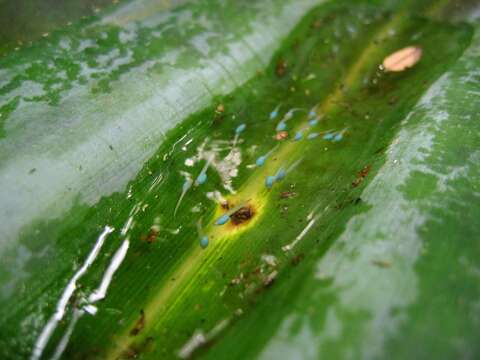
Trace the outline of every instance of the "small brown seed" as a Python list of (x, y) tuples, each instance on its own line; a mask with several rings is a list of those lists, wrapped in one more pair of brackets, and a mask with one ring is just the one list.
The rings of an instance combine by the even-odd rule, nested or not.
[(414, 46), (409, 46), (393, 53), (386, 57), (383, 61), (383, 70), (390, 72), (400, 72), (412, 67), (421, 59), (422, 55), (422, 48)]

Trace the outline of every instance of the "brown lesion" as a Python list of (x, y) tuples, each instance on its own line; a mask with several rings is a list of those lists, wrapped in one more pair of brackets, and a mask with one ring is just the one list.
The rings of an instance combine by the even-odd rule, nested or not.
[(238, 226), (247, 222), (252, 218), (255, 214), (253, 207), (249, 204), (247, 204), (231, 214), (230, 218), (233, 225)]
[(137, 335), (144, 329), (145, 325), (145, 314), (143, 309), (141, 310), (140, 311), (140, 315), (134, 327), (130, 330), (130, 334), (131, 336), (135, 336)]

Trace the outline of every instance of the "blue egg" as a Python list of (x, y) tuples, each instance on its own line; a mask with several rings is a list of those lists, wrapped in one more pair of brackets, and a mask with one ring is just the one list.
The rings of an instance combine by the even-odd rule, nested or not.
[(317, 133), (310, 133), (307, 137), (309, 140), (314, 139), (317, 137), (318, 137), (319, 134)]
[(309, 120), (309, 125), (312, 126), (316, 126), (314, 125), (318, 124), (318, 119), (313, 119)]
[(229, 221), (230, 217), (228, 214), (225, 214), (223, 215), (216, 220), (215, 224), (218, 225), (223, 225), (227, 223)]
[(256, 165), (260, 167), (264, 165), (266, 160), (266, 156), (260, 156), (256, 161)]
[(333, 140), (335, 142), (341, 141), (343, 139), (343, 135), (340, 133), (336, 135), (335, 136)]
[(270, 113), (270, 118), (271, 120), (277, 117), (278, 116), (278, 112), (275, 110)]
[(274, 176), (267, 176), (265, 183), (266, 187), (270, 189), (273, 185), (276, 179), (276, 177)]
[(317, 115), (315, 111), (313, 110), (312, 109), (309, 113), (310, 118), (311, 117), (315, 117)]
[(284, 179), (286, 175), (286, 171), (284, 169), (280, 169), (277, 173), (275, 177), (276, 179), (276, 181), (280, 181)]
[(329, 133), (328, 133), (324, 135), (323, 138), (323, 139), (327, 140), (331, 140), (334, 136), (333, 134)]
[(207, 179), (207, 174), (205, 173), (201, 173), (196, 180), (196, 183), (199, 185), (201, 185), (205, 183)]
[(303, 135), (302, 132), (298, 131), (300, 132), (297, 132), (294, 138), (294, 141), (298, 141), (302, 139)]
[(204, 235), (206, 236), (202, 236), (200, 240), (200, 246), (204, 249), (209, 246), (209, 241), (208, 236)]
[(193, 182), (189, 179), (188, 179), (184, 182), (183, 186), (182, 191), (185, 192), (191, 187), (192, 183)]
[(246, 129), (246, 124), (243, 123), (241, 124), (236, 128), (235, 132), (236, 134), (240, 134), (242, 132)]
[(286, 123), (282, 121), (280, 122), (279, 122), (276, 128), (276, 131), (282, 131), (286, 129)]

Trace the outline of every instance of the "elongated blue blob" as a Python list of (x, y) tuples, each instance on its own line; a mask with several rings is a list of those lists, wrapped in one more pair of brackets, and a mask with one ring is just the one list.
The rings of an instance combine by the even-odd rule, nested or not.
[(174, 210), (174, 217), (181, 203), (183, 198), (192, 185), (192, 180), (188, 179), (186, 179), (182, 187), (182, 191), (178, 201)]
[(343, 138), (343, 134), (341, 133), (339, 133), (335, 135), (332, 141), (337, 142), (342, 140)]
[(323, 139), (328, 140), (329, 140), (333, 139), (334, 135), (332, 133), (328, 133), (324, 135), (323, 138)]
[(316, 118), (309, 120), (309, 125), (313, 127), (314, 126), (318, 124), (318, 119)]
[(295, 135), (294, 139), (292, 140), (297, 141), (298, 141), (302, 139), (303, 135), (304, 134), (300, 131), (298, 131)]
[(286, 123), (284, 121), (280, 121), (282, 122), (279, 122), (276, 128), (277, 133), (279, 131), (284, 131), (286, 128)]
[(278, 112), (280, 108), (281, 104), (279, 104), (275, 109), (271, 112), (269, 117), (271, 121), (272, 120), (274, 119), (278, 116)]
[(316, 139), (314, 138), (318, 137), (319, 134), (315, 132), (314, 133), (310, 133), (307, 137), (309, 140)]
[(317, 114), (314, 110), (310, 110), (309, 114), (307, 114), (311, 117), (316, 117), (317, 115)]
[(182, 189), (182, 193), (186, 192), (190, 188), (192, 184), (192, 180), (188, 179), (186, 179), (183, 185)]
[(286, 171), (282, 168), (280, 169), (279, 169), (275, 177), (276, 181), (281, 181), (285, 178), (286, 174)]
[(246, 125), (247, 124), (243, 123), (241, 124), (236, 128), (235, 132), (236, 134), (240, 134), (242, 132), (246, 129)]
[(260, 156), (256, 161), (256, 165), (260, 167), (264, 165), (267, 157), (264, 155), (265, 156)]
[(207, 174), (204, 172), (203, 172), (197, 177), (196, 182), (197, 183), (195, 184), (200, 185), (204, 184), (207, 180)]
[(201, 248), (205, 249), (209, 245), (209, 241), (208, 236), (204, 235), (205, 236), (202, 236), (200, 240), (200, 244)]
[(265, 185), (269, 190), (272, 187), (276, 179), (276, 177), (274, 176), (267, 176), (266, 180), (265, 181)]
[(229, 220), (230, 219), (230, 215), (226, 214), (223, 215), (216, 220), (215, 225), (222, 225), (226, 224)]

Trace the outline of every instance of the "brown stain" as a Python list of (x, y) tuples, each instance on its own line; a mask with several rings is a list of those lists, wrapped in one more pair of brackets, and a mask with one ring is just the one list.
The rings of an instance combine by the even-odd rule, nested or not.
[(377, 266), (381, 268), (390, 268), (392, 265), (390, 261), (386, 260), (379, 260), (375, 259), (377, 260), (372, 260), (372, 264)]
[(143, 234), (140, 236), (140, 240), (150, 244), (154, 243), (157, 239), (159, 232), (159, 231), (154, 228), (151, 228), (148, 234)]
[(220, 204), (221, 208), (225, 210), (229, 210), (231, 208), (231, 204), (227, 201), (222, 202)]
[(372, 166), (371, 165), (367, 165), (358, 172), (355, 180), (351, 184), (354, 188), (360, 185), (363, 181), (370, 171)]
[(283, 199), (287, 199), (292, 198), (297, 196), (297, 193), (294, 191), (284, 191), (280, 193), (280, 198)]
[(248, 204), (248, 205), (242, 207), (232, 214), (231, 213), (230, 219), (231, 219), (230, 223), (235, 226), (238, 226), (243, 224), (247, 222), (251, 219), (252, 219), (255, 214), (255, 212), (252, 205)]
[(131, 336), (135, 336), (137, 335), (144, 329), (145, 325), (145, 314), (143, 310), (140, 310), (140, 316), (135, 325), (131, 330), (130, 333)]
[(303, 253), (301, 253), (296, 255), (291, 258), (291, 265), (293, 266), (297, 266), (304, 258), (305, 257)]
[(276, 75), (279, 77), (280, 77), (284, 76), (287, 70), (287, 64), (285, 60), (283, 59), (279, 59), (276, 64), (275, 71)]

